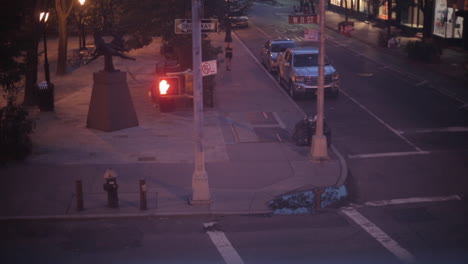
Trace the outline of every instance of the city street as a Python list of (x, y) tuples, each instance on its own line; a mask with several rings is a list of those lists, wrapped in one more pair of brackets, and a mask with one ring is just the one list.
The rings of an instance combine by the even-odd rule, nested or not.
[[(259, 60), (260, 51), (267, 40), (282, 38), (294, 39), (301, 46), (318, 46), (317, 42), (304, 41), (304, 29), (319, 28), (314, 24), (291, 25), (287, 18), (296, 0), (255, 1), (248, 13), (249, 27), (233, 30), (233, 51), (232, 70), (225, 70), (224, 53), (218, 55), (214, 107), (204, 108), (204, 143), (211, 198), (209, 205), (193, 205), (188, 202), (192, 194), (193, 152), (193, 111), (188, 109), (163, 113), (147, 94), (154, 86), (154, 66), (164, 63), (159, 38), (145, 48), (128, 52), (137, 61), (115, 60), (116, 67), (128, 73), (127, 83), (139, 118), (139, 125), (114, 132), (99, 131), (85, 127), (94, 73), (102, 69), (102, 60), (85, 65), (78, 63), (67, 75), (56, 78), (55, 113), (35, 112), (39, 127), (33, 137), (35, 150), (28, 160), (0, 168), (7, 177), (1, 177), (0, 256), (0, 263), (116, 263), (266, 263), (357, 263), (361, 264), (388, 263), (468, 264), (468, 118), (459, 108), (462, 103), (448, 88), (464, 88), (464, 84), (443, 74), (426, 71), (420, 64), (392, 55), (354, 38), (341, 35), (329, 20), (326, 31), (326, 53), (340, 74), (341, 85), (338, 98), (325, 97), (325, 119), (332, 132), (332, 147), (328, 149), (330, 159), (310, 162), (310, 146), (298, 146), (291, 140), (292, 128), (304, 115), (315, 116), (317, 104), (314, 96), (294, 100)], [(337, 185), (342, 178), (349, 194), (343, 201), (307, 214), (288, 215), (274, 214), (267, 202), (288, 193)], [(106, 208), (106, 194), (103, 189), (103, 173), (108, 167), (118, 171), (120, 207)], [(84, 208), (77, 209), (78, 198), (75, 180), (83, 180)], [(211, 33), (212, 44), (222, 47), (225, 32)], [(57, 48), (50, 52), (51, 65), (56, 66)], [(139, 205), (148, 192), (148, 208), (142, 209)], [(137, 183), (146, 179), (144, 186)]]
[[(327, 29), (326, 34), (326, 54), (333, 61), (341, 76), (341, 92), (338, 99), (326, 98), (325, 105), (325, 117), (332, 130), (332, 142), (346, 158), (354, 185), (357, 189), (357, 202), (413, 197), (449, 195), (464, 193), (468, 185), (468, 168), (465, 163), (468, 158), (468, 120), (458, 108), (459, 103), (432, 88), (430, 84), (443, 83), (451, 85), (453, 80), (433, 73), (427, 73), (423, 77), (406, 72), (407, 62), (401, 61), (397, 63), (388, 62), (379, 54), (377, 49), (342, 36), (337, 31)], [(273, 6), (265, 4), (253, 5), (250, 15), (251, 25), (249, 29), (237, 30), (236, 33), (245, 45), (258, 58), (262, 45), (266, 40), (281, 37), (285, 37), (297, 40), (299, 46), (318, 46), (317, 43), (303, 41), (303, 28), (317, 28), (317, 25), (290, 25), (285, 18), (291, 6)], [(316, 112), (315, 97), (296, 101), (306, 114), (314, 116)]]
[[(211, 217), (160, 217), (156, 218), (68, 220), (64, 221), (51, 220), (15, 221), (2, 222), (0, 229), (0, 253), (2, 263), (117, 263), (305, 263), (410, 263), (415, 260), (419, 263), (467, 263), (468, 231), (466, 225), (468, 213), (466, 201), (448, 201), (444, 202), (391, 206), (358, 208), (359, 213), (380, 228), (380, 236), (376, 238), (376, 229), (370, 234), (344, 214), (342, 210), (327, 210), (313, 215), (279, 216), (264, 215)], [(217, 223), (210, 228), (205, 228), (205, 224)], [(389, 238), (379, 243), (384, 238)]]

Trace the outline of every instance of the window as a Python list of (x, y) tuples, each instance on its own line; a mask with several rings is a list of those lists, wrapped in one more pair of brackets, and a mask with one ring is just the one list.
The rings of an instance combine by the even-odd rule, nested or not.
[[(319, 54), (299, 54), (294, 56), (294, 66), (297, 67), (309, 67), (318, 66)], [(328, 59), (326, 58), (325, 57), (324, 65), (328, 65), (330, 64)]]
[(295, 44), (293, 43), (279, 43), (277, 44), (272, 44), (271, 49), (272, 52), (283, 52), (288, 48), (295, 47)]

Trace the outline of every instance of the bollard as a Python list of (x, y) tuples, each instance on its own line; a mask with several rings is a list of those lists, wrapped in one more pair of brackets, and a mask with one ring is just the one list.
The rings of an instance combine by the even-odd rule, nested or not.
[(140, 199), (140, 210), (147, 210), (147, 202), (146, 193), (147, 189), (146, 184), (144, 179), (140, 179), (139, 185)]
[(78, 211), (82, 211), (84, 208), (83, 195), (82, 184), (81, 180), (77, 180), (75, 183), (76, 199), (77, 212)]
[(322, 201), (321, 196), (324, 191), (322, 188), (316, 188), (313, 190), (315, 197), (315, 210), (317, 210), (321, 209), (321, 203)]
[(106, 182), (103, 184), (103, 188), (107, 193), (108, 206), (111, 208), (117, 208), (119, 207), (118, 190), (117, 178), (117, 174), (113, 169), (109, 168), (105, 171), (104, 176), (104, 178)]

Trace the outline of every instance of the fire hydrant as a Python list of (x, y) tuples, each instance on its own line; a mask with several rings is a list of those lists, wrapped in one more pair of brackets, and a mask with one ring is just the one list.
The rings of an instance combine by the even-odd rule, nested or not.
[(118, 202), (119, 204), (118, 193), (117, 174), (113, 169), (109, 168), (105, 170), (104, 177), (104, 178), (106, 182), (103, 184), (103, 189), (107, 192), (108, 206), (112, 208), (117, 208), (119, 207)]

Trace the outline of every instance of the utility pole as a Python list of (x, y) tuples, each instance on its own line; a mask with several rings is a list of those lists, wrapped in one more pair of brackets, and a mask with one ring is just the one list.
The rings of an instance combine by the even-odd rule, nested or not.
[(312, 138), (311, 150), (310, 152), (312, 161), (319, 161), (323, 160), (328, 159), (327, 140), (323, 133), (324, 125), (324, 73), (325, 51), (325, 36), (324, 32), (325, 16), (325, 0), (320, 0), (320, 10), (319, 14), (320, 28), (320, 36), (319, 59), (319, 74), (318, 78), (317, 101), (317, 110), (316, 131)]
[(211, 201), (208, 181), (208, 177), (205, 166), (205, 154), (203, 150), (203, 92), (201, 70), (202, 55), (201, 42), (201, 17), (200, 19), (201, 0), (192, 0), (192, 34), (193, 70), (193, 81), (194, 129), (195, 149), (194, 172), (192, 176), (192, 196), (190, 200), (190, 204), (195, 205), (210, 204)]

